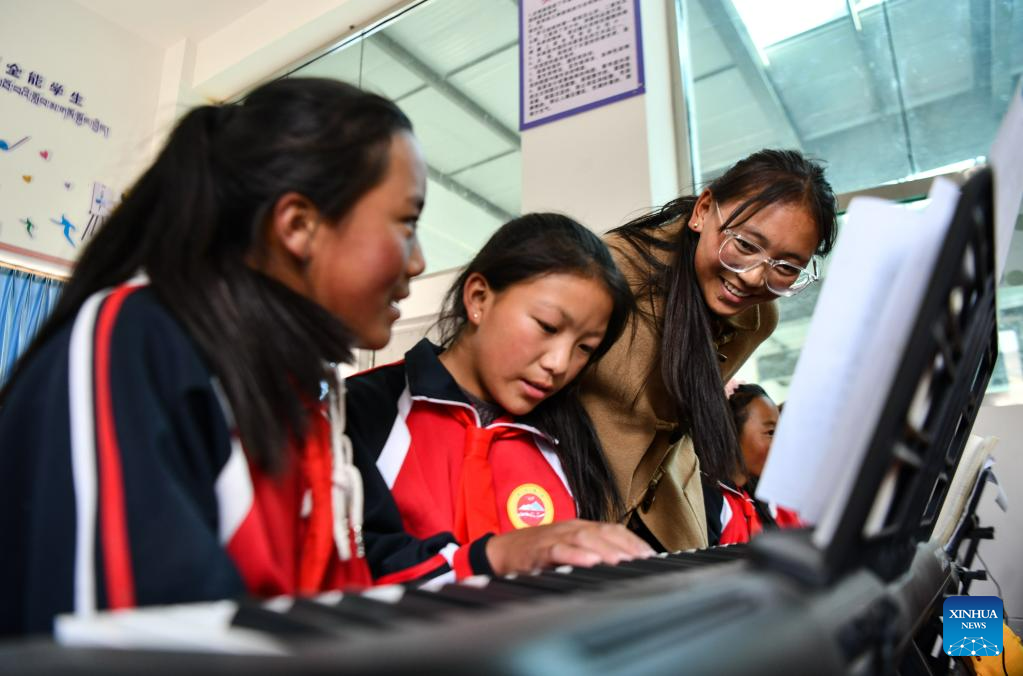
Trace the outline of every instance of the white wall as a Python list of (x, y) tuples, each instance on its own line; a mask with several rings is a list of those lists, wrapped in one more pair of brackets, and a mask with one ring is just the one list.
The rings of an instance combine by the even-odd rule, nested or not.
[[(42, 88), (29, 87), (56, 103), (99, 119), (110, 129), (109, 138), (71, 122), (61, 113), (32, 103), (8, 90), (0, 89), (0, 138), (12, 144), (26, 135), (32, 138), (15, 150), (0, 154), (0, 243), (9, 249), (0, 251), (0, 260), (53, 274), (66, 274), (69, 266), (58, 262), (76, 259), (88, 217), (94, 180), (109, 185), (119, 196), (149, 161), (150, 140), (161, 73), (161, 50), (75, 3), (47, 1), (6, 3), (0, 34), (0, 80), (8, 78), (19, 86), (28, 85), (29, 73), (36, 72), (45, 77)], [(71, 236), (78, 246), (73, 246), (64, 238), (63, 229), (49, 220), (64, 215), (80, 229)], [(6, 75), (7, 65), (17, 63), (23, 71), (19, 80)], [(84, 96), (80, 109), (68, 100), (75, 91)], [(49, 89), (52, 82), (64, 85), (64, 93), (55, 96)], [(21, 219), (29, 219), (36, 225), (31, 237)], [(10, 247), (34, 252), (35, 256), (12, 252)], [(41, 260), (38, 255), (53, 257), (58, 261)]]
[(291, 0), (267, 0), (235, 21), (200, 39), (183, 38), (166, 50), (163, 57), (162, 76), (155, 139), (157, 149), (175, 121), (184, 111), (197, 104), (230, 100), (259, 84), (271, 80), (334, 45), (344, 41), (407, 4), (406, 0), (305, 0), (297, 3)]

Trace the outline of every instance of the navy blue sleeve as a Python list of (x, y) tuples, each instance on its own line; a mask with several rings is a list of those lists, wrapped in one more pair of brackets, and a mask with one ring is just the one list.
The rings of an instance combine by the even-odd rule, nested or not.
[[(215, 477), (230, 453), (229, 433), (204, 364), (180, 325), (143, 290), (132, 293), (109, 321), (107, 331), (95, 330), (91, 354), (87, 354), (93, 386), (71, 391), (69, 363), (76, 352), (69, 325), (37, 353), (10, 392), (0, 411), (0, 552), (0, 589), (0, 633), (50, 632), (54, 615), (93, 605), (101, 610), (129, 598), (132, 605), (181, 602), (235, 596), (244, 591), (240, 576), (219, 542)], [(93, 434), (84, 433), (75, 420), (89, 419)], [(87, 499), (91, 482), (94, 501)]]

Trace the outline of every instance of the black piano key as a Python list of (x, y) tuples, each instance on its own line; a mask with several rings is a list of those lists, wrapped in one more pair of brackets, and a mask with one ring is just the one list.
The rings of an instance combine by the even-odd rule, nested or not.
[(575, 567), (569, 572), (565, 573), (566, 576), (575, 579), (588, 580), (600, 585), (609, 585), (615, 582), (630, 578), (635, 576), (635, 572), (623, 569), (619, 569), (609, 566), (601, 567), (595, 566), (593, 567)]
[(319, 626), (322, 632), (340, 636), (354, 632), (363, 632), (373, 628), (364, 620), (355, 619), (339, 613), (334, 613), (330, 607), (308, 598), (297, 597), (292, 600), (291, 607), (280, 613), (289, 619), (312, 626)]
[(735, 560), (735, 557), (725, 555), (709, 550), (701, 550), (690, 552), (680, 552), (668, 555), (666, 558), (677, 561), (689, 563), (695, 566), (701, 566)]
[(265, 632), (283, 640), (304, 640), (327, 637), (335, 637), (338, 633), (321, 621), (316, 621), (300, 615), (291, 615), (266, 608), (256, 601), (246, 599), (238, 602), (238, 608), (232, 621), (232, 626)]
[(335, 625), (337, 629), (372, 630), (390, 629), (396, 625), (394, 619), (386, 619), (377, 614), (371, 613), (364, 610), (354, 610), (348, 605), (342, 606), (339, 602), (327, 603), (312, 599), (296, 598), (291, 609), (284, 614), (306, 618), (310, 621), (316, 621), (318, 617), (321, 621)]
[(642, 573), (649, 574), (666, 573), (680, 570), (686, 568), (693, 567), (688, 564), (664, 557), (653, 557), (646, 559), (637, 559), (620, 563), (619, 566)]
[(487, 588), (494, 589), (499, 589), (524, 600), (568, 592), (564, 589), (547, 581), (537, 579), (530, 575), (522, 575), (512, 578), (493, 578), (487, 583)]
[(750, 547), (750, 543), (739, 543), (741, 544), (728, 545), (717, 547), (710, 550), (733, 558), (743, 558), (749, 556)]
[(402, 598), (396, 605), (400, 608), (409, 610), (413, 612), (431, 613), (435, 616), (455, 610), (476, 610), (486, 607), (484, 603), (450, 595), (443, 595), (436, 592), (419, 589), (408, 589)]
[(591, 567), (581, 569), (589, 572), (593, 574), (606, 575), (608, 579), (628, 579), (643, 576), (639, 572), (624, 565), (623, 564), (628, 562), (623, 562), (615, 565), (603, 564), (598, 564)]
[(563, 580), (552, 580), (540, 575), (526, 574), (521, 574), (514, 577), (500, 578), (493, 580), (492, 583), (497, 582), (504, 585), (513, 586), (517, 586), (526, 589), (531, 589), (544, 594), (565, 594), (570, 593), (576, 589), (575, 585), (566, 585)]
[(746, 551), (745, 545), (734, 545), (736, 546), (717, 547), (701, 550), (695, 553), (722, 561), (732, 561), (742, 557)]
[(407, 621), (432, 617), (435, 613), (419, 613), (400, 607), (398, 601), (393, 602), (383, 601), (368, 597), (354, 594), (350, 595), (345, 594), (334, 606), (335, 610), (345, 613), (353, 617), (366, 618), (367, 622), (381, 626), (394, 626)]
[(483, 587), (461, 584), (449, 584), (436, 591), (440, 595), (484, 606), (499, 604), (520, 599), (521, 596), (500, 588), (487, 586)]
[(581, 591), (601, 588), (607, 583), (607, 578), (590, 576), (577, 572), (583, 569), (573, 569), (565, 573), (554, 571), (546, 571), (539, 573), (539, 577), (561, 584), (567, 589), (571, 591)]

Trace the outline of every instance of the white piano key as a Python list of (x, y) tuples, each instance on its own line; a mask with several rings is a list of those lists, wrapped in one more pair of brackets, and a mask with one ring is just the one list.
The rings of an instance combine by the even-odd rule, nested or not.
[(80, 646), (164, 650), (187, 650), (203, 652), (276, 655), (289, 654), (282, 645), (273, 639), (259, 632), (232, 627), (231, 621), (237, 610), (237, 604), (229, 600), (169, 606), (153, 606), (128, 610), (104, 612), (91, 617), (61, 615), (56, 618), (54, 634), (58, 643), (71, 646)]

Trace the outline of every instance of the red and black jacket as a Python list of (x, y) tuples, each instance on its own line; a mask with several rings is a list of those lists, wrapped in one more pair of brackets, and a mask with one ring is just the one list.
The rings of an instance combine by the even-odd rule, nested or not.
[(42, 346), (23, 370), (0, 411), (0, 634), (50, 631), (55, 614), (238, 597), (247, 592), (263, 596), (298, 593), (371, 583), (365, 560), (355, 557), (343, 562), (335, 551), (329, 500), (323, 501), (324, 478), (330, 491), (329, 425), (314, 407), (308, 440), (303, 449), (290, 449), (284, 473), (270, 478), (249, 464), (227, 421), (229, 417), (210, 372), (192, 339), (149, 288), (129, 283), (87, 299), (77, 316)]
[(368, 561), (378, 583), (428, 579), (444, 575), (450, 578), (492, 573), (484, 551), (489, 534), (576, 517), (576, 506), (553, 445), (557, 443), (540, 430), (506, 416), (482, 427), (475, 410), (438, 358), (440, 350), (425, 339), (406, 353), (404, 360), (347, 379), (348, 431), (355, 449), (355, 457), (366, 487), (366, 519), (364, 528)]
[[(805, 526), (796, 513), (791, 510), (758, 500), (747, 490), (747, 486), (740, 487), (731, 482), (712, 482), (703, 476), (703, 489), (708, 535), (708, 545), (713, 546), (734, 544), (747, 542), (765, 529), (782, 528), (797, 528)], [(747, 485), (751, 490), (755, 491), (755, 485)]]

